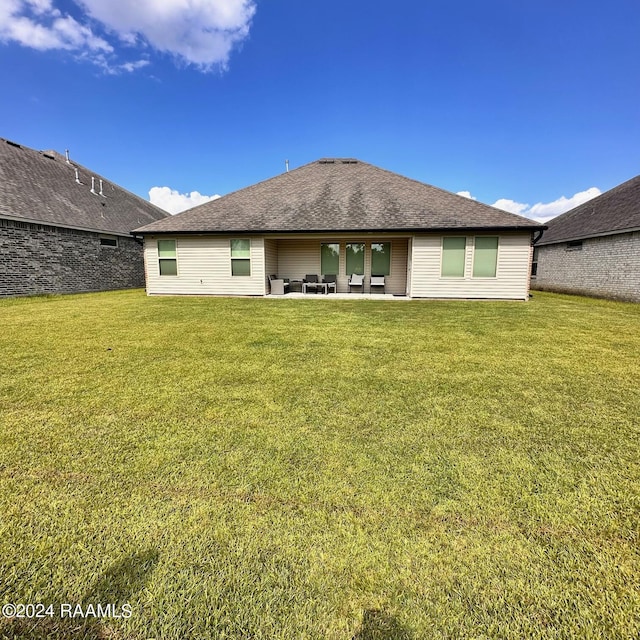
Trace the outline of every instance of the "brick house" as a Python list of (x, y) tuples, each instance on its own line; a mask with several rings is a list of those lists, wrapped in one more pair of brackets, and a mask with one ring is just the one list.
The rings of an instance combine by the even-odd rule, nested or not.
[(130, 236), (131, 229), (165, 218), (168, 213), (54, 151), (37, 151), (7, 140), (0, 138), (0, 297), (52, 293), (69, 293), (140, 287), (144, 286), (143, 253), (141, 243)]
[(640, 301), (640, 175), (555, 218), (548, 223), (548, 229), (535, 246), (532, 274), (532, 288), (536, 289), (579, 294), (623, 300)]

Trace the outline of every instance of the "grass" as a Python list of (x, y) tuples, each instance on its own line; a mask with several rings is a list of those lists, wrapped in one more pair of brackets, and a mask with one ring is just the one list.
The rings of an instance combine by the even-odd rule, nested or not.
[(0, 602), (131, 604), (131, 618), (0, 619), (1, 638), (329, 638), (354, 640), (441, 638), (637, 638), (640, 633), (640, 305), (539, 293), (529, 302), (406, 302), (177, 298), (148, 298), (137, 291), (1, 301), (0, 315)]

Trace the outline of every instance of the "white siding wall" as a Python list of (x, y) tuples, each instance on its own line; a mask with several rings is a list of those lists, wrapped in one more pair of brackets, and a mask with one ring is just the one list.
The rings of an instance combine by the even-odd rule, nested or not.
[[(531, 234), (504, 234), (499, 236), (497, 270), (495, 278), (472, 278), (473, 262), (474, 236), (467, 236), (465, 278), (442, 278), (441, 273), (442, 247), (442, 235), (416, 235), (412, 241), (411, 287), (411, 297), (463, 298), (528, 299), (529, 291), (529, 275), (531, 248)], [(457, 234), (446, 234), (449, 238)]]
[(340, 244), (338, 292), (348, 292), (348, 275), (346, 271), (346, 243), (351, 242), (365, 242), (367, 248), (365, 254), (365, 291), (369, 290), (371, 242), (391, 242), (391, 275), (386, 278), (386, 292), (403, 295), (409, 293), (412, 297), (461, 298), (528, 299), (529, 290), (529, 270), (531, 250), (529, 233), (499, 235), (497, 278), (472, 278), (474, 236), (467, 236), (465, 278), (441, 278), (442, 235), (416, 235), (413, 239), (380, 236), (362, 237), (337, 237), (276, 239), (251, 236), (251, 277), (231, 277), (230, 236), (176, 236), (178, 276), (159, 276), (156, 236), (145, 237), (145, 267), (148, 294), (243, 295), (263, 295), (268, 292), (267, 276), (270, 272), (291, 279), (302, 279), (307, 273), (321, 276), (320, 247), (321, 242), (336, 242)]
[(400, 295), (406, 295), (407, 291), (408, 244), (408, 239), (397, 239), (391, 240), (392, 244), (391, 249), (391, 274), (385, 278), (385, 292)]
[(407, 269), (406, 292), (407, 296), (411, 297), (412, 269), (413, 242), (413, 238), (409, 238), (407, 245)]
[[(261, 236), (251, 236), (251, 276), (231, 276), (230, 236), (176, 236), (178, 276), (160, 276), (157, 251), (157, 236), (145, 237), (145, 267), (147, 279), (147, 294), (157, 294), (246, 295), (264, 295), (266, 291), (265, 257), (264, 240)], [(172, 236), (162, 236), (168, 239)]]
[(385, 278), (385, 292), (389, 293), (405, 295), (407, 282), (407, 268), (408, 242), (407, 238), (377, 236), (365, 239), (356, 237), (330, 237), (315, 239), (281, 239), (277, 241), (278, 253), (278, 265), (277, 272), (279, 276), (297, 280), (301, 280), (308, 274), (315, 274), (321, 277), (321, 244), (325, 242), (339, 243), (340, 247), (338, 285), (337, 292), (348, 292), (348, 284), (349, 276), (346, 272), (346, 243), (364, 242), (366, 246), (365, 253), (365, 292), (368, 292), (371, 272), (371, 257), (370, 246), (372, 242), (391, 242), (391, 258), (390, 275)]

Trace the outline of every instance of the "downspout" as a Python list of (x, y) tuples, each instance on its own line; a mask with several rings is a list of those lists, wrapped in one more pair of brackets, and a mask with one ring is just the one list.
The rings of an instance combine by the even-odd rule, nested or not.
[[(535, 247), (536, 243), (542, 238), (545, 229), (541, 229), (534, 233), (532, 240), (531, 247)], [(531, 274), (528, 283), (528, 299), (534, 296), (531, 293)], [(531, 272), (531, 263), (530, 265), (530, 274)], [(534, 251), (534, 249), (531, 250)]]
[(132, 231), (131, 230), (130, 234), (132, 238), (138, 245), (143, 246), (144, 246), (144, 236), (139, 235)]

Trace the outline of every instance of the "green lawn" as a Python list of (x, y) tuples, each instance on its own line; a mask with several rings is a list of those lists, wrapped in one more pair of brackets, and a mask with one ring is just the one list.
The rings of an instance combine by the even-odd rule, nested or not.
[(640, 305), (539, 293), (529, 302), (429, 301), (403, 302), (146, 297), (137, 291), (0, 301), (0, 603), (97, 604), (131, 605), (131, 618), (0, 619), (0, 638), (225, 638), (280, 639), (565, 638), (637, 638), (640, 633)]

